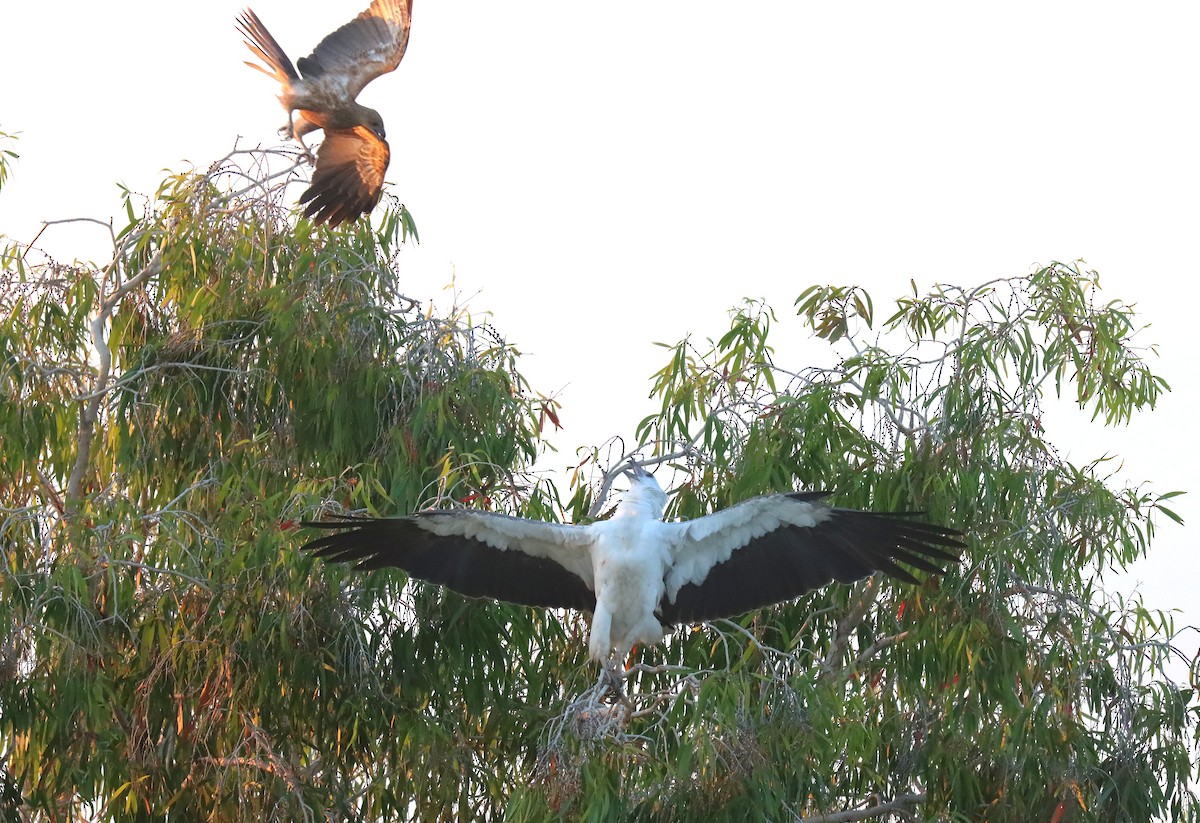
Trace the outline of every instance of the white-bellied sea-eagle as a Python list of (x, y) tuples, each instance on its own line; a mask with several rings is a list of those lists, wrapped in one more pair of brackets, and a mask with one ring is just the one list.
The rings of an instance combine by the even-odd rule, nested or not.
[(304, 523), (310, 527), (342, 530), (307, 543), (305, 548), (330, 561), (356, 563), (359, 570), (399, 567), (415, 578), (445, 586), (464, 595), (538, 607), (567, 608), (593, 612), (589, 645), (590, 657), (602, 662), (627, 653), (635, 643), (657, 644), (670, 626), (729, 617), (788, 600), (833, 581), (850, 583), (880, 571), (905, 582), (919, 582), (905, 566), (938, 575), (944, 570), (934, 562), (957, 562), (961, 532), (911, 519), (911, 515), (843, 509), (826, 505), (824, 492), (782, 493), (756, 497), (704, 517), (678, 522), (662, 521), (667, 496), (653, 476), (636, 463), (627, 471), (631, 486), (611, 518), (585, 525), (561, 525), (476, 510), (439, 508), (397, 518), (353, 518)]

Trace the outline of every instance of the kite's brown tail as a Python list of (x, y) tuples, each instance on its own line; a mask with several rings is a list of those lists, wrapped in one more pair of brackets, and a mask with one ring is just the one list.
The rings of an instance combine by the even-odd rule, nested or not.
[(246, 61), (247, 65), (277, 79), (286, 88), (294, 81), (298, 81), (300, 77), (291, 61), (258, 17), (251, 9), (247, 8), (237, 19), (237, 28), (246, 40), (246, 46), (274, 71), (269, 71), (261, 65)]

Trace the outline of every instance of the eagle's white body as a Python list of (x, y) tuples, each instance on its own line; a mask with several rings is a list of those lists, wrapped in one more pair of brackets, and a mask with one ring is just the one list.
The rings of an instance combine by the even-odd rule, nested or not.
[(590, 657), (597, 660), (606, 659), (613, 649), (627, 650), (636, 643), (655, 644), (663, 638), (664, 630), (655, 613), (664, 591), (664, 582), (672, 563), (672, 549), (677, 537), (661, 519), (666, 497), (656, 483), (637, 483), (611, 519), (593, 525), (592, 570), (597, 603), (592, 623), (589, 644)]

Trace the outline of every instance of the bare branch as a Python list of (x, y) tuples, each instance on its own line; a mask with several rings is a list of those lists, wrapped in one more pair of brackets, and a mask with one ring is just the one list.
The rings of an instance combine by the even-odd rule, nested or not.
[(877, 640), (864, 650), (858, 654), (847, 669), (856, 670), (880, 652), (905, 639), (909, 634), (908, 630), (897, 634), (883, 637)]
[(911, 793), (898, 796), (892, 800), (861, 809), (854, 809), (814, 816), (797, 818), (797, 823), (852, 823), (893, 814), (906, 814), (908, 806), (925, 802), (927, 798), (926, 793)]
[(718, 622), (743, 635), (752, 645), (754, 649), (770, 655), (776, 658), (781, 658), (797, 666), (801, 665), (795, 655), (767, 645), (763, 643), (751, 632), (733, 620), (727, 619), (722, 619), (718, 621), (704, 623), (723, 635), (722, 629), (715, 624)]
[(205, 591), (212, 592), (211, 588), (205, 581), (185, 573), (174, 570), (128, 560), (115, 558), (105, 555), (100, 558), (100, 563), (116, 566), (121, 566), (135, 569), (141, 571), (175, 576), (188, 581)]
[[(121, 298), (161, 269), (162, 255), (161, 250), (156, 253), (141, 271), (118, 288), (102, 302), (100, 310), (91, 323), (92, 340), (100, 365), (94, 384), (93, 396), (85, 405), (80, 415), (77, 454), (67, 485), (66, 496), (68, 511), (72, 511), (80, 500), (82, 482), (91, 458), (92, 445), (101, 404), (112, 368), (112, 354), (105, 338), (105, 328), (114, 308)], [(118, 266), (122, 250), (116, 249), (110, 271)]]
[(36, 470), (39, 481), (49, 498), (51, 504), (60, 516), (65, 514), (66, 510), (61, 496), (54, 486), (51, 480), (40, 467)]
[[(623, 454), (620, 459), (615, 462), (612, 467), (604, 473), (601, 486), (589, 509), (588, 516), (593, 519), (599, 516), (611, 491), (612, 484), (625, 470), (626, 464), (638, 454), (637, 450)], [(638, 463), (644, 467), (661, 465), (674, 460), (687, 459), (698, 459), (703, 456), (693, 447), (700, 435), (697, 435), (682, 448), (672, 452), (643, 459), (638, 458)]]
[(871, 606), (877, 598), (880, 590), (877, 578), (871, 576), (864, 584), (860, 598), (845, 616), (839, 621), (833, 641), (822, 662), (823, 671), (820, 679), (827, 682), (838, 672), (844, 670), (844, 666), (837, 665), (847, 646), (852, 633), (865, 618)]
[[(308, 162), (307, 156), (301, 154), (296, 156), (290, 165), (278, 171), (270, 173), (265, 177), (255, 180), (243, 188), (227, 194), (220, 198), (220, 202), (227, 202), (234, 201), (254, 189), (262, 189), (265, 194), (271, 188), (267, 185), (270, 181), (283, 176), (289, 176), (298, 171), (301, 166)], [(236, 154), (243, 152), (230, 152), (226, 159), (232, 158)]]
[(196, 364), (185, 361), (165, 361), (142, 367), (132, 371), (104, 387), (91, 390), (85, 393), (75, 395), (69, 398), (73, 402), (83, 402), (93, 400), (132, 384), (136, 384), (147, 376), (156, 372), (174, 369), (191, 372), (211, 372), (221, 374), (240, 375), (246, 372), (235, 368)]

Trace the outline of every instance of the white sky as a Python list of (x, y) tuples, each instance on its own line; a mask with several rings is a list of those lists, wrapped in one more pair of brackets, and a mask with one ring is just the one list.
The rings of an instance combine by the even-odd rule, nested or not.
[[(1176, 389), (1154, 411), (1117, 430), (1068, 419), (1048, 434), (1076, 464), (1112, 452), (1123, 458), (1124, 476), (1193, 493), (1173, 502), (1190, 526), (1164, 523), (1151, 557), (1116, 588), (1140, 587), (1152, 608), (1188, 607), (1181, 624), (1197, 621), (1194, 593), (1200, 562), (1195, 551), (1198, 377), (1187, 335), (1195, 323), (1196, 239), (1200, 224), (1199, 11), (1190, 3), (837, 3), (646, 0), (635, 2), (416, 0), (411, 45), (400, 69), (370, 85), (360, 100), (382, 111), (394, 154), (387, 178), (414, 215), (423, 240), (401, 259), (410, 297), (448, 304), (449, 280), (525, 354), (520, 366), (536, 388), (564, 403), (557, 467), (573, 462), (573, 448), (625, 435), (651, 410), (649, 375), (666, 361), (652, 342), (722, 334), (729, 308), (746, 296), (768, 298), (779, 314), (778, 363), (798, 368), (828, 352), (801, 338), (790, 305), (813, 282), (868, 286), (881, 316), (914, 278), (922, 289), (938, 281), (967, 285), (1027, 272), (1037, 263), (1082, 258), (1101, 275), (1105, 296), (1136, 303), (1162, 356), (1154, 364)], [(0, 14), (6, 34), (0, 56), (0, 130), (21, 132), (15, 175), (0, 194), (0, 233), (27, 241), (43, 220), (117, 214), (118, 182), (151, 194), (167, 169), (204, 168), (234, 145), (275, 145), (283, 116), (272, 81), (242, 65), (249, 56), (234, 29), (235, 3), (67, 2), (17, 4)], [(361, 10), (367, 0), (256, 0), (254, 8), (293, 59)], [(52, 228), (42, 243), (60, 256), (103, 257), (106, 238), (95, 227)], [(1180, 640), (1194, 653), (1195, 633)]]

